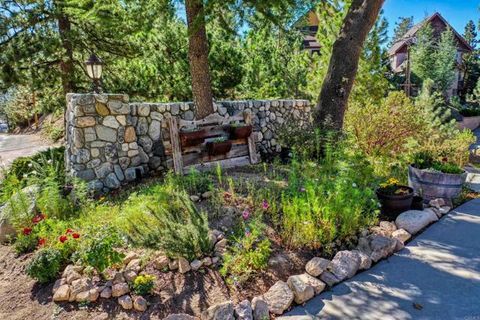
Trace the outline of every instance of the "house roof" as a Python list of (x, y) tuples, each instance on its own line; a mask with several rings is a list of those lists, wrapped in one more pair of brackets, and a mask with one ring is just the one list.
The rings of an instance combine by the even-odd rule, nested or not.
[(412, 39), (421, 28), (426, 24), (432, 22), (435, 18), (439, 18), (443, 23), (453, 31), (454, 35), (459, 42), (469, 51), (473, 51), (473, 49), (465, 39), (465, 38), (456, 31), (443, 17), (440, 13), (437, 12), (432, 15), (421, 22), (415, 25), (404, 34), (400, 39), (396, 41), (388, 51), (389, 57), (395, 54), (405, 46), (411, 44)]

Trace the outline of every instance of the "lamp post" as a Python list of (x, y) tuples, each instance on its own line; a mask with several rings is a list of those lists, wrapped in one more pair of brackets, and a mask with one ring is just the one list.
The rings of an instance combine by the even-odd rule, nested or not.
[(92, 85), (93, 91), (96, 93), (101, 93), (102, 90), (101, 85), (101, 79), (103, 66), (103, 62), (94, 54), (92, 53), (89, 58), (89, 59), (85, 61), (86, 69), (88, 75), (92, 80), (93, 84)]

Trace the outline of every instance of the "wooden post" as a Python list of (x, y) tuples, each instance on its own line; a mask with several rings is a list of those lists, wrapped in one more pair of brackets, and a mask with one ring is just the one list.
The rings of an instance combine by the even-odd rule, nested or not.
[(183, 166), (182, 153), (180, 144), (180, 140), (177, 120), (175, 117), (171, 117), (169, 122), (170, 130), (170, 135), (172, 147), (172, 154), (174, 167), (174, 171), (179, 174), (183, 174)]
[[(252, 134), (248, 137), (248, 145), (250, 160), (250, 164), (254, 164), (258, 163), (258, 157), (256, 151), (255, 140), (252, 132)], [(244, 112), (244, 116), (245, 124), (248, 125), (252, 125), (252, 116), (250, 112)]]

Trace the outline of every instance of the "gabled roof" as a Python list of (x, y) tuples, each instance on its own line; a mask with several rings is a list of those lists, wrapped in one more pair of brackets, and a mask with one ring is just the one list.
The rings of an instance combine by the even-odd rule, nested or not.
[(421, 22), (417, 24), (407, 31), (400, 39), (396, 41), (388, 51), (389, 57), (395, 54), (401, 49), (405, 46), (411, 44), (412, 39), (421, 28), (428, 23), (432, 22), (435, 18), (439, 18), (445, 25), (451, 29), (455, 37), (459, 42), (465, 46), (468, 51), (473, 51), (473, 49), (465, 39), (462, 35), (459, 34), (443, 17), (440, 13), (437, 12), (432, 15)]

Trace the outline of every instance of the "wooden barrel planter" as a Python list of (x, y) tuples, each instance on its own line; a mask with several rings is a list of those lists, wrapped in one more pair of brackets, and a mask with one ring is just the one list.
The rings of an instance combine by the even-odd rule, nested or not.
[(385, 194), (377, 189), (376, 193), (378, 198), (381, 205), (381, 214), (393, 220), (401, 213), (407, 211), (411, 209), (414, 193), (413, 189), (409, 187), (405, 186), (400, 187), (410, 190), (408, 194), (398, 194), (400, 195), (392, 194)]
[(451, 200), (459, 196), (462, 190), (462, 188), (466, 180), (467, 173), (465, 172), (461, 174), (450, 174), (439, 172), (435, 172), (416, 168), (410, 165), (408, 169), (408, 176), (409, 186), (413, 188), (415, 192), (422, 195), (424, 200), (428, 201), (439, 198)]

